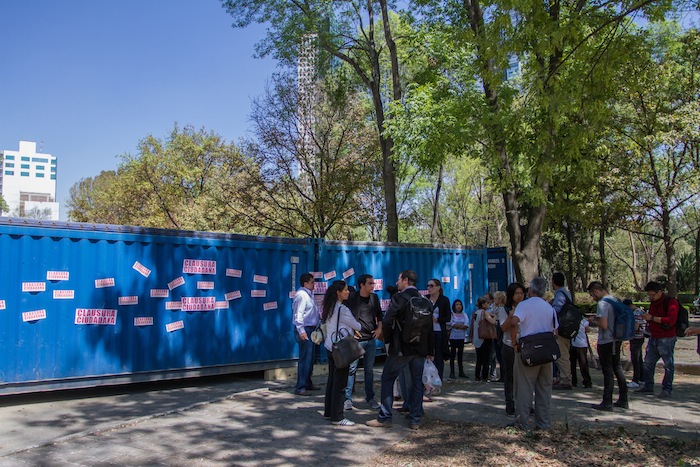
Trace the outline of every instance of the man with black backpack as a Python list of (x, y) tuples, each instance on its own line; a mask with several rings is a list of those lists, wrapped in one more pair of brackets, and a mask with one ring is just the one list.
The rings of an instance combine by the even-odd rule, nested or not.
[(385, 342), (388, 346), (388, 354), (384, 364), (381, 380), (381, 403), (377, 419), (366, 422), (366, 426), (375, 427), (390, 428), (392, 424), (393, 389), (395, 380), (403, 369), (409, 367), (411, 378), (411, 385), (408, 397), (409, 419), (409, 428), (418, 430), (423, 413), (422, 401), (423, 393), (423, 370), (426, 358), (433, 361), (434, 346), (433, 329), (433, 307), (431, 302), (420, 294), (416, 287), (418, 278), (415, 271), (405, 270), (399, 275), (396, 285), (399, 292), (393, 295), (382, 322)]
[(643, 319), (648, 322), (648, 330), (651, 336), (648, 341), (644, 362), (643, 376), (644, 380), (644, 386), (635, 392), (641, 393), (654, 394), (654, 375), (656, 363), (662, 358), (664, 365), (664, 375), (662, 383), (662, 390), (658, 397), (665, 398), (671, 397), (674, 374), (674, 353), (677, 336), (676, 324), (679, 314), (679, 303), (677, 299), (665, 295), (661, 284), (651, 280), (644, 289), (650, 300), (649, 312), (643, 315)]
[[(571, 341), (569, 336), (564, 336), (560, 331), (557, 336), (557, 341), (562, 356), (555, 362), (559, 371), (559, 382), (551, 387), (554, 389), (559, 390), (572, 390), (572, 379), (570, 357), (570, 345)], [(562, 321), (560, 313), (565, 305), (573, 303), (571, 293), (565, 286), (565, 278), (564, 274), (560, 272), (555, 272), (552, 277), (551, 283), (555, 292), (552, 305), (558, 315), (560, 327), (562, 326)], [(580, 324), (580, 318), (575, 328), (577, 332)]]
[[(603, 401), (599, 404), (591, 405), (593, 409), (612, 412), (614, 407), (625, 409), (629, 409), (628, 398), (628, 390), (625, 376), (620, 359), (621, 344), (625, 340), (629, 340), (634, 334), (634, 329), (632, 325), (632, 336), (628, 336), (623, 332), (617, 333), (620, 326), (620, 320), (618, 314), (622, 314), (622, 307), (628, 308), (620, 300), (610, 294), (601, 282), (595, 281), (590, 283), (587, 289), (591, 297), (597, 301), (597, 308), (596, 317), (591, 320), (591, 324), (599, 328), (598, 335), (597, 350), (604, 378)], [(619, 391), (618, 400), (613, 404), (614, 382), (616, 378)]]

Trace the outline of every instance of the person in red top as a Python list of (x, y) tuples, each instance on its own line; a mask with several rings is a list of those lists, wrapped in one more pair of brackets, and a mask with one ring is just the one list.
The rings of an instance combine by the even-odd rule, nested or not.
[(664, 375), (662, 383), (662, 390), (658, 397), (665, 398), (671, 397), (674, 374), (674, 351), (676, 340), (676, 324), (679, 308), (679, 302), (674, 298), (665, 296), (662, 284), (652, 281), (645, 286), (645, 291), (649, 297), (651, 303), (649, 308), (649, 312), (642, 315), (643, 319), (648, 322), (648, 330), (651, 336), (648, 342), (644, 362), (644, 386), (635, 392), (654, 394), (654, 370), (659, 358), (664, 361)]

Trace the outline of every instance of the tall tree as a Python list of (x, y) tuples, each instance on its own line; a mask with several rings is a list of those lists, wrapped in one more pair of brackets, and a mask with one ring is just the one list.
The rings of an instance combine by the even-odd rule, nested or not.
[(318, 68), (327, 68), (331, 65), (329, 57), (348, 65), (370, 95), (373, 107), (377, 138), (381, 149), (387, 241), (394, 242), (399, 241), (397, 198), (396, 164), (393, 154), (394, 140), (385, 131), (392, 114), (388, 110), (388, 104), (393, 101), (400, 101), (402, 97), (401, 74), (398, 49), (390, 17), (390, 2), (386, 0), (350, 0), (340, 1), (318, 0), (222, 0), (222, 5), (233, 18), (235, 27), (244, 27), (254, 23), (265, 23), (269, 25), (267, 38), (258, 45), (258, 53), (263, 56), (270, 54), (288, 65), (296, 67), (303, 38), (310, 36), (315, 38), (319, 55), (317, 62)]
[(680, 35), (676, 27), (665, 24), (650, 32), (648, 52), (637, 56), (636, 76), (628, 80), (618, 103), (618, 119), (615, 127), (627, 141), (625, 165), (621, 169), (629, 172), (636, 181), (632, 189), (626, 191), (640, 216), (646, 217), (658, 225), (665, 252), (669, 295), (677, 294), (677, 266), (675, 244), (681, 235), (674, 228), (674, 218), (680, 217), (684, 207), (694, 203), (699, 199), (700, 181), (700, 159), (698, 151), (700, 111), (700, 32), (692, 29)]
[(316, 94), (304, 112), (299, 112), (300, 93), (295, 81), (282, 75), (276, 77), (262, 98), (254, 102), (252, 116), (256, 139), (247, 146), (247, 162), (241, 169), (245, 175), (244, 185), (228, 183), (222, 195), (231, 202), (231, 208), (250, 225), (270, 234), (326, 238), (344, 227), (363, 225), (368, 217), (361, 186), (373, 178), (378, 154), (378, 149), (367, 119), (367, 113), (363, 100), (348, 88), (340, 73), (340, 77), (328, 75), (318, 86)]

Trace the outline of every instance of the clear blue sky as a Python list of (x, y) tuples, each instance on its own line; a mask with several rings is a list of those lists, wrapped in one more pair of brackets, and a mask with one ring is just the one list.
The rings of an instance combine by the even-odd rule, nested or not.
[(236, 141), (248, 132), (251, 99), (261, 95), (266, 81), (275, 70), (275, 61), (254, 59), (254, 44), (264, 37), (264, 27), (233, 29), (231, 19), (217, 0), (0, 0), (0, 18), (3, 23), (0, 47), (0, 148), (17, 150), (19, 140), (43, 142), (43, 151), (58, 157), (57, 197), (61, 205), (61, 220), (67, 219), (65, 205), (70, 187), (81, 179), (118, 166), (120, 154), (135, 153), (138, 141), (150, 134), (165, 137), (175, 123), (213, 131), (230, 141)]

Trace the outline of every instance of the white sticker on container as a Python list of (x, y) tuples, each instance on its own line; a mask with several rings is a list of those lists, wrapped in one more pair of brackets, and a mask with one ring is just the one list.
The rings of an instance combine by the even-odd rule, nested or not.
[(331, 271), (324, 274), (323, 276), (326, 281), (328, 281), (335, 278), (336, 276), (337, 275), (335, 270), (333, 271)]
[(168, 289), (151, 289), (150, 292), (150, 297), (153, 298), (165, 298), (169, 297), (170, 290)]
[(210, 260), (184, 259), (183, 264), (183, 274), (197, 274), (212, 275), (216, 274), (216, 261)]
[(262, 298), (266, 297), (266, 290), (262, 290), (256, 289), (258, 290), (251, 290), (251, 297), (258, 298)]
[(179, 301), (169, 301), (165, 302), (165, 309), (168, 310), (180, 310), (181, 308), (181, 302)]
[(267, 311), (279, 308), (278, 307), (278, 305), (276, 301), (272, 302), (268, 302), (263, 304), (263, 308), (266, 312)]
[(256, 283), (267, 284), (268, 282), (268, 276), (260, 275), (254, 275), (253, 278), (253, 282)]
[(117, 317), (117, 310), (109, 309), (88, 309), (78, 308), (76, 311), (74, 324), (79, 325), (115, 325)]
[(242, 277), (242, 270), (238, 269), (233, 269), (227, 268), (226, 271), (226, 276), (231, 277), (238, 278)]
[(22, 282), (22, 292), (42, 292), (46, 290), (46, 283), (44, 282)]
[(216, 302), (215, 297), (181, 297), (181, 310), (186, 312), (201, 311), (211, 311), (215, 309)]
[(96, 279), (95, 282), (95, 288), (99, 288), (114, 287), (115, 285), (115, 279), (113, 278), (105, 278), (103, 279)]
[(166, 324), (166, 330), (167, 332), (171, 332), (185, 328), (184, 327), (184, 322), (181, 320)]
[(23, 322), (27, 322), (40, 320), (46, 318), (46, 309), (41, 309), (37, 310), (25, 312), (22, 313), (22, 318)]
[(53, 299), (74, 299), (74, 290), (54, 290), (53, 293)]
[(232, 300), (239, 299), (243, 296), (242, 295), (240, 291), (233, 291), (225, 294), (225, 299), (228, 301)]
[(137, 305), (138, 303), (138, 296), (120, 296), (122, 297), (118, 297), (118, 304), (121, 305)]
[(140, 262), (136, 261), (132, 267), (135, 270), (145, 277), (148, 278), (151, 273), (151, 270), (142, 265)]
[(0, 300), (0, 310), (5, 310), (6, 308), (6, 304), (5, 300)]
[(197, 284), (197, 289), (202, 290), (213, 290), (216, 284), (212, 281), (198, 281)]
[(65, 281), (69, 280), (69, 272), (67, 271), (47, 271), (47, 275), (46, 279), (50, 281)]
[(134, 320), (134, 326), (138, 327), (145, 326), (152, 326), (154, 323), (154, 318), (152, 317), (135, 317)]
[(351, 268), (342, 273), (343, 279), (347, 279), (349, 277), (353, 276), (355, 273), (354, 268)]
[(183, 285), (185, 282), (184, 278), (181, 276), (177, 278), (168, 283), (168, 288), (171, 290)]

